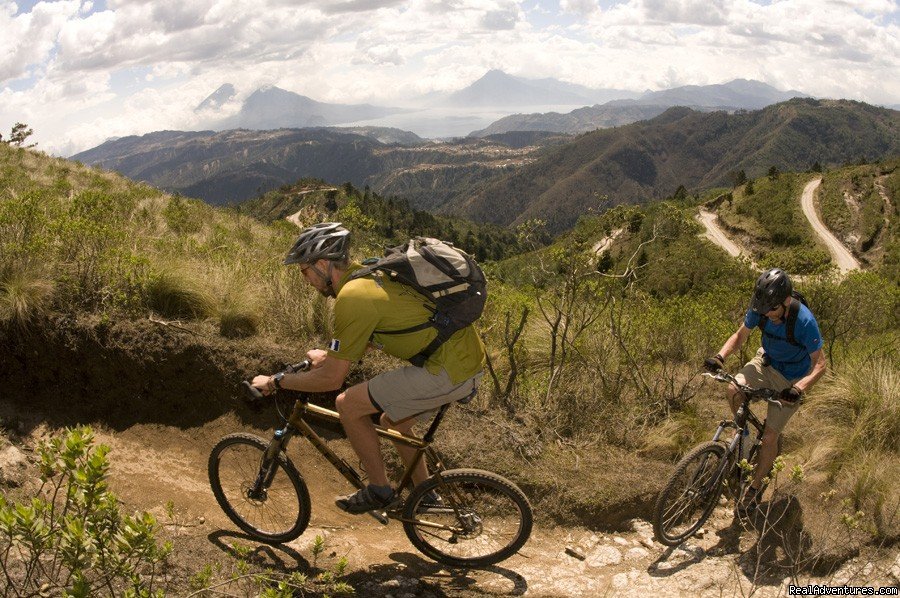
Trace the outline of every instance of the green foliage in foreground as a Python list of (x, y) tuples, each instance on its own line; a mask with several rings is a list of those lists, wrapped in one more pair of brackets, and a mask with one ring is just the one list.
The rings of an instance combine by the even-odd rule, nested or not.
[(130, 516), (120, 513), (118, 501), (107, 487), (108, 446), (93, 446), (93, 432), (88, 428), (69, 429), (64, 436), (50, 440), (39, 447), (42, 485), (28, 502), (12, 503), (0, 496), (0, 565), (6, 586), (13, 596), (58, 595), (86, 598), (100, 593), (119, 596), (162, 596), (159, 577), (172, 545), (161, 546), (156, 540), (157, 521), (147, 512)]

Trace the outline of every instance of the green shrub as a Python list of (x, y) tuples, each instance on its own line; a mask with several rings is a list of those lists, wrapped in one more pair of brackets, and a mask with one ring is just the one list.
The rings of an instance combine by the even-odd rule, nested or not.
[(163, 215), (169, 228), (176, 233), (183, 234), (187, 234), (199, 232), (203, 227), (203, 216), (201, 212), (201, 207), (196, 200), (187, 200), (178, 195), (175, 195), (169, 198), (169, 201), (163, 211)]
[(28, 501), (13, 504), (0, 495), (0, 562), (7, 590), (16, 596), (59, 595), (85, 598), (103, 593), (113, 595), (162, 596), (164, 592), (156, 588), (161, 567), (165, 565), (171, 546), (160, 546), (156, 540), (157, 522), (148, 512), (127, 516), (120, 513), (118, 500), (107, 488), (108, 446), (95, 446), (91, 428), (66, 429), (65, 434), (40, 445), (41, 486)]

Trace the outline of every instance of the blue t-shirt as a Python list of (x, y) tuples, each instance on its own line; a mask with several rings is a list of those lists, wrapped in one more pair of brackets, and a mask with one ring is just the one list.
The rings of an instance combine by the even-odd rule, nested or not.
[(811, 365), (810, 354), (822, 348), (823, 343), (816, 319), (808, 308), (801, 302), (794, 330), (794, 340), (802, 346), (791, 345), (786, 339), (786, 321), (776, 324), (751, 310), (747, 311), (744, 322), (745, 326), (751, 330), (758, 327), (761, 318), (766, 319), (765, 328), (765, 333), (762, 337), (762, 345), (773, 367), (789, 380), (795, 380), (804, 376), (810, 371)]

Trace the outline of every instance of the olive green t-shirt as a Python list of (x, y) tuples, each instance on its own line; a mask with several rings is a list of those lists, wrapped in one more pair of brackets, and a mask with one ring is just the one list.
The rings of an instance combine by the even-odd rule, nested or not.
[[(357, 361), (362, 357), (369, 342), (390, 355), (407, 360), (421, 351), (437, 335), (433, 327), (404, 334), (379, 334), (378, 331), (393, 331), (405, 329), (426, 322), (431, 315), (422, 296), (409, 287), (376, 274), (349, 281), (350, 274), (363, 266), (353, 263), (336, 287), (334, 338), (328, 348), (328, 354), (339, 359)], [(456, 332), (424, 363), (429, 372), (437, 375), (444, 368), (454, 383), (460, 383), (482, 371), (485, 356), (484, 347), (474, 327), (470, 326)]]

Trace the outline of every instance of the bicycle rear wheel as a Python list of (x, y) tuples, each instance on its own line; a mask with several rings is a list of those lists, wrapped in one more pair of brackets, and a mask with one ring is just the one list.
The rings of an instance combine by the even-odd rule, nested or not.
[[(404, 531), (414, 546), (427, 556), (441, 563), (453, 566), (482, 567), (500, 562), (517, 552), (529, 539), (533, 523), (533, 513), (528, 499), (516, 485), (501, 476), (485, 471), (471, 469), (448, 470), (431, 477), (414, 489), (404, 504), (403, 521)], [(436, 493), (440, 498), (434, 502), (432, 493)]]
[(233, 434), (223, 437), (213, 448), (208, 461), (208, 471), (211, 488), (218, 503), (230, 520), (251, 536), (266, 543), (283, 543), (294, 539), (303, 533), (309, 522), (311, 508), (308, 490), (302, 477), (293, 465), (283, 454), (279, 454), (274, 465), (275, 469), (270, 485), (254, 496), (251, 490), (263, 467), (263, 460), (269, 443), (258, 437), (247, 434)]
[(697, 531), (710, 516), (723, 490), (721, 467), (723, 461), (726, 457), (726, 449), (722, 444), (710, 441), (697, 446), (681, 460), (657, 500), (654, 512), (653, 525), (655, 536), (662, 543), (669, 546), (677, 546)]

